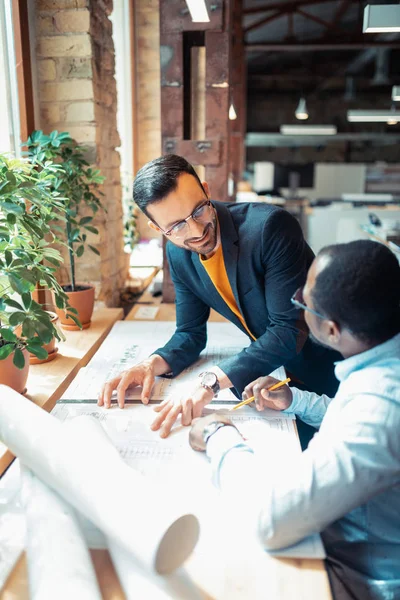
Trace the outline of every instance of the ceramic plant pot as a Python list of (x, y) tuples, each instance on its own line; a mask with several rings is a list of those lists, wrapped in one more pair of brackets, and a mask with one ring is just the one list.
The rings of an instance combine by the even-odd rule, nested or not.
[(9, 386), (17, 392), (22, 394), (26, 392), (26, 385), (29, 369), (29, 353), (25, 348), (23, 352), (25, 360), (25, 365), (23, 369), (17, 368), (13, 363), (14, 352), (5, 359), (0, 361), (0, 383)]
[[(82, 325), (82, 329), (87, 329), (90, 325), (93, 312), (95, 295), (95, 288), (92, 286), (80, 284), (75, 287), (77, 287), (76, 291), (70, 291), (68, 286), (62, 286), (69, 299), (70, 306), (76, 309), (78, 313), (77, 316)], [(66, 330), (79, 330), (79, 328), (72, 319), (68, 318), (64, 310), (56, 308), (57, 314), (60, 320), (61, 327)]]

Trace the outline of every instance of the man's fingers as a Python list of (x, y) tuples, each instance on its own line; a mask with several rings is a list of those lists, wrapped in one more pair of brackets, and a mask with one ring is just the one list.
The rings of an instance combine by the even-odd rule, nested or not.
[(145, 377), (143, 382), (141, 398), (143, 404), (148, 404), (151, 394), (154, 383), (154, 377), (152, 374), (148, 373)]
[(182, 406), (179, 404), (172, 407), (164, 421), (164, 422), (160, 430), (160, 437), (165, 438), (169, 435), (173, 426), (182, 410)]
[(252, 396), (253, 394), (253, 382), (245, 387), (243, 392), (242, 393), (242, 399), (245, 400)]
[(192, 412), (192, 418), (198, 418), (202, 416), (204, 405), (200, 403), (198, 403), (194, 405)]
[(130, 384), (129, 378), (125, 375), (124, 375), (121, 380), (116, 389), (117, 389), (117, 400), (119, 408), (124, 408), (125, 402), (125, 395), (126, 391)]
[(114, 390), (116, 386), (116, 382), (115, 380), (111, 380), (104, 385), (103, 392), (103, 400), (105, 408), (110, 408), (111, 404), (111, 399), (113, 391)]
[(259, 411), (262, 411), (264, 407), (263, 399), (261, 393), (261, 388), (260, 384), (256, 383), (253, 388), (253, 392), (255, 400), (256, 409)]
[(182, 425), (186, 426), (190, 425), (192, 421), (192, 417), (193, 403), (191, 399), (188, 399), (187, 401), (183, 403), (182, 410), (182, 417), (181, 419)]
[(154, 411), (158, 413), (162, 411), (165, 406), (171, 402), (171, 397), (168, 397), (165, 399), (157, 405), (156, 404), (153, 408)]
[[(167, 403), (165, 403), (163, 407), (158, 411), (159, 413), (158, 415), (151, 425), (151, 429), (154, 431), (158, 430), (163, 422), (166, 416), (173, 407), (174, 405), (173, 401), (170, 398)], [(160, 406), (159, 404), (158, 409)]]

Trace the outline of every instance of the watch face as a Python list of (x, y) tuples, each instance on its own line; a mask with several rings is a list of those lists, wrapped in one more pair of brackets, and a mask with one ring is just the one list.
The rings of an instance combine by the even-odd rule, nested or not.
[(213, 387), (217, 382), (217, 377), (214, 373), (210, 372), (205, 372), (207, 373), (204, 373), (202, 380), (203, 385), (210, 386), (208, 387)]

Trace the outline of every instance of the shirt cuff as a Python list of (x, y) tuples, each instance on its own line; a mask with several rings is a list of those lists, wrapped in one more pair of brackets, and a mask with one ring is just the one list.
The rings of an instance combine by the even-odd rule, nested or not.
[(301, 412), (301, 406), (303, 402), (304, 392), (295, 387), (289, 387), (292, 392), (292, 402), (289, 408), (282, 411), (282, 413), (287, 414), (297, 414), (297, 412)]
[(206, 450), (208, 458), (213, 461), (219, 458), (230, 449), (235, 446), (243, 443), (243, 439), (241, 435), (234, 426), (226, 425), (224, 427), (220, 427), (213, 435), (211, 435), (208, 441)]

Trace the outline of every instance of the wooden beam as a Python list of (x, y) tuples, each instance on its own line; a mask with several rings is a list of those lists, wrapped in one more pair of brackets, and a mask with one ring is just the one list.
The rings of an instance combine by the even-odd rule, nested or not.
[(276, 19), (286, 14), (285, 11), (282, 11), (278, 10), (278, 11), (253, 23), (244, 29), (244, 33), (248, 34), (247, 33)]
[(332, 28), (332, 24), (316, 16), (305, 11), (300, 8), (296, 8), (296, 12), (301, 15), (305, 18), (313, 21), (320, 25), (328, 29)]
[(400, 49), (400, 40), (388, 41), (376, 41), (346, 42), (330, 42), (320, 43), (316, 42), (310, 43), (246, 43), (245, 48), (246, 52), (299, 52), (322, 51), (355, 51), (370, 48), (385, 48)]
[(12, 5), (12, 9), (14, 32), (14, 39), (16, 59), (16, 68), (18, 87), (21, 137), (21, 142), (25, 142), (30, 134), (35, 129), (34, 116), (33, 90), (30, 51), (30, 44), (28, 14), (27, 2), (20, 0), (13, 0)]
[(302, 7), (308, 5), (317, 4), (321, 4), (332, 1), (330, 0), (295, 0), (288, 2), (273, 2), (262, 5), (258, 7), (249, 8), (244, 10), (243, 15), (256, 14), (273, 10), (279, 10), (285, 12), (291, 12), (295, 11), (298, 7)]
[(342, 0), (342, 1), (338, 7), (336, 13), (332, 22), (332, 25), (335, 27), (340, 23), (343, 17), (347, 11), (351, 4), (351, 0)]

